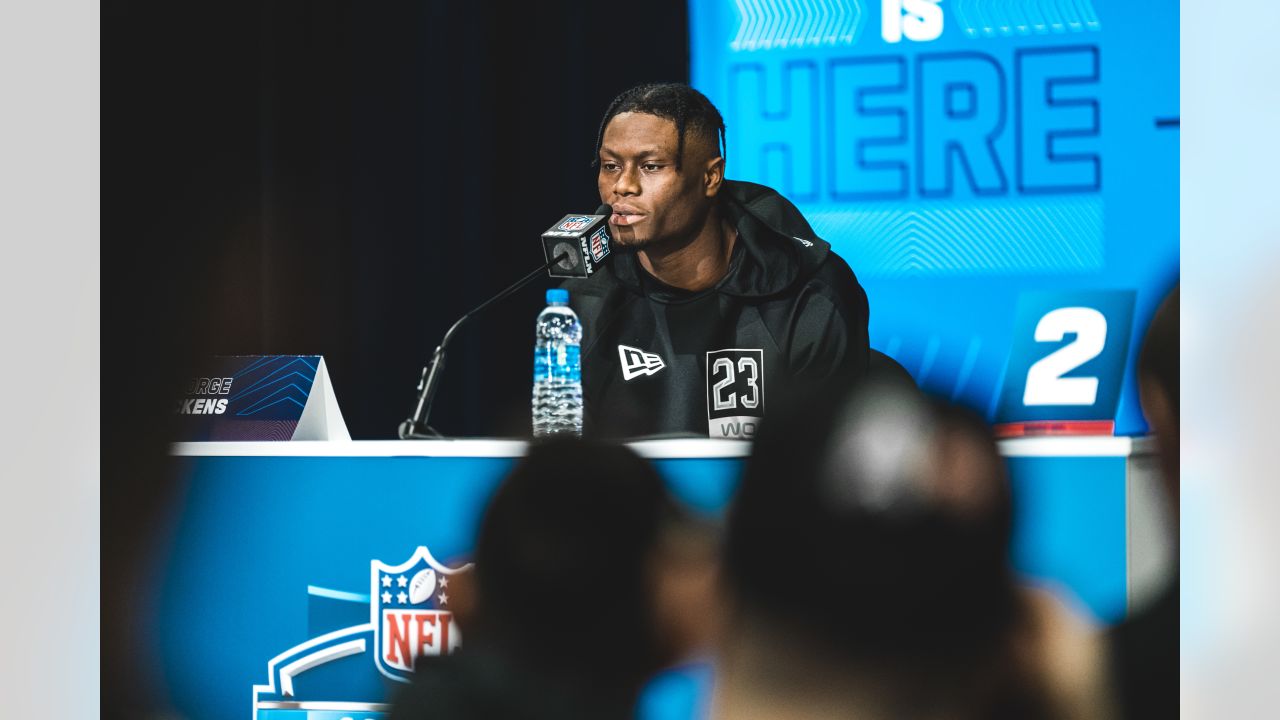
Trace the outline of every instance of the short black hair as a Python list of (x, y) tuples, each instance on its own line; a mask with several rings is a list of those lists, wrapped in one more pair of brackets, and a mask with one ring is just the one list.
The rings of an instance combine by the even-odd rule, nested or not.
[[(482, 520), (475, 556), (477, 577), (477, 628), (486, 643), (501, 643), (503, 651), (519, 662), (535, 662), (543, 668), (573, 669), (593, 682), (628, 691), (659, 667), (661, 653), (649, 597), (649, 558), (659, 544), (661, 528), (679, 517), (679, 511), (652, 465), (625, 446), (564, 436), (536, 440), (497, 491)], [(546, 623), (557, 617), (554, 642), (548, 642)]]
[(626, 112), (635, 112), (648, 114), (671, 120), (676, 126), (678, 138), (676, 169), (681, 169), (687, 131), (698, 133), (719, 147), (722, 159), (726, 155), (724, 122), (720, 113), (707, 97), (687, 84), (679, 83), (651, 83), (640, 85), (627, 90), (615, 97), (605, 112), (599, 128), (593, 165), (597, 163), (605, 129), (608, 124), (616, 115)]
[(1161, 303), (1148, 326), (1138, 359), (1138, 373), (1140, 377), (1155, 382), (1166, 395), (1176, 419), (1179, 415), (1180, 373), (1180, 351), (1179, 316), (1180, 284), (1174, 287)]
[[(1014, 582), (1007, 560), (1012, 526), (1012, 504), (1002, 462), (986, 424), (975, 412), (927, 395), (894, 378), (868, 377), (842, 387), (807, 388), (786, 401), (763, 423), (728, 516), (725, 556), (726, 578), (748, 625), (761, 619), (785, 627), (796, 642), (805, 638), (839, 656), (921, 669), (928, 662), (950, 667), (979, 655), (999, 641), (1015, 616)], [(975, 451), (968, 463), (985, 490), (969, 512), (937, 492), (948, 480), (915, 463), (944, 447), (947, 437)], [(959, 467), (943, 470), (954, 478)]]

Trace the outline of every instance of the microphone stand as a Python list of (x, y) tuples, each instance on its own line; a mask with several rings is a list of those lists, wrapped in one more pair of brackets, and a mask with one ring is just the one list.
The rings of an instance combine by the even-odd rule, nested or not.
[(431, 358), (422, 370), (417, 388), (418, 396), (411, 416), (400, 424), (398, 432), (400, 439), (435, 439), (445, 437), (427, 424), (432, 402), (445, 364), (446, 349), (455, 332), (469, 319), (490, 306), (504, 299), (529, 283), (551, 267), (569, 258), (569, 252), (562, 252), (553, 259), (522, 278), (458, 319), (448, 330)]

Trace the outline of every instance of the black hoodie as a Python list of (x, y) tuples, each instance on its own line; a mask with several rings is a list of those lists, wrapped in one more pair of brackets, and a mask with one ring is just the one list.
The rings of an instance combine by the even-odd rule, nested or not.
[(695, 293), (665, 285), (643, 270), (634, 253), (618, 252), (612, 263), (588, 279), (566, 281), (564, 285), (583, 326), (582, 368), (585, 405), (584, 434), (597, 437), (631, 437), (651, 435), (690, 435), (720, 437), (752, 437), (773, 395), (795, 382), (821, 382), (833, 376), (864, 373), (869, 360), (867, 297), (847, 263), (816, 235), (795, 206), (771, 188), (752, 183), (726, 180), (720, 191), (723, 212), (739, 231), (727, 273), (714, 287)]

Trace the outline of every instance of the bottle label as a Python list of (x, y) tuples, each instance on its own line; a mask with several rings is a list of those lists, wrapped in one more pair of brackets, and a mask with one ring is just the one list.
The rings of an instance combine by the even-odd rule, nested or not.
[(534, 373), (534, 382), (573, 383), (580, 383), (581, 379), (580, 364), (580, 349), (577, 345), (557, 344), (537, 348), (535, 352)]

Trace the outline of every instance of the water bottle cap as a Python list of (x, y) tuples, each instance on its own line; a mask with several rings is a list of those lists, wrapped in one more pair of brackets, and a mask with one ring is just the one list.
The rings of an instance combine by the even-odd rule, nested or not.
[(548, 304), (567, 304), (569, 301), (569, 293), (567, 289), (559, 288), (553, 288), (546, 291), (545, 299)]

